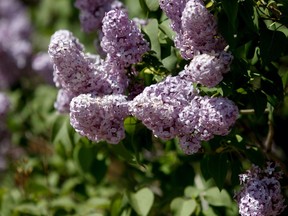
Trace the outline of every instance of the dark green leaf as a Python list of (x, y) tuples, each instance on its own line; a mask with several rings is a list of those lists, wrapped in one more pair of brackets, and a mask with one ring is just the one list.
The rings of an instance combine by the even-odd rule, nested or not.
[(260, 53), (263, 64), (267, 64), (279, 58), (284, 50), (286, 49), (287, 43), (287, 39), (284, 33), (279, 31), (262, 30), (260, 33)]

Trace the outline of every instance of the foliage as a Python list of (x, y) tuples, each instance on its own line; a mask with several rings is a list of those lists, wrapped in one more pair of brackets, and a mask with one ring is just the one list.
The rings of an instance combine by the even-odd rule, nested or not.
[[(226, 96), (235, 102), (242, 113), (231, 131), (226, 137), (217, 136), (208, 142), (202, 142), (203, 151), (190, 156), (184, 154), (179, 148), (177, 139), (166, 141), (157, 138), (139, 121), (133, 117), (126, 118), (124, 122), (126, 137), (120, 144), (112, 145), (104, 142), (94, 143), (76, 133), (70, 125), (69, 115), (59, 114), (54, 108), (57, 91), (56, 87), (33, 80), (22, 79), (17, 86), (7, 91), (12, 103), (7, 123), (12, 135), (12, 143), (25, 151), (18, 159), (9, 163), (9, 168), (1, 174), (0, 199), (0, 215), (6, 216), (43, 215), (63, 215), (92, 216), (109, 215), (116, 216), (143, 215), (210, 216), (217, 215), (238, 216), (237, 204), (234, 199), (234, 191), (239, 189), (239, 175), (253, 164), (261, 166), (268, 160), (276, 161), (280, 164), (285, 174), (282, 186), (287, 201), (287, 151), (287, 129), (288, 115), (287, 110), (288, 74), (288, 3), (284, 0), (242, 0), (213, 0), (205, 1), (207, 9), (217, 17), (219, 30), (229, 45), (229, 50), (234, 56), (230, 72), (224, 75), (223, 81), (214, 88), (199, 87), (203, 95)], [(149, 18), (148, 24), (141, 29), (150, 44), (152, 51), (146, 54), (141, 62), (135, 66), (140, 72), (139, 76), (144, 79), (147, 86), (160, 81), (169, 74), (175, 75), (179, 73), (187, 62), (181, 58), (173, 42), (174, 33), (169, 26), (169, 21), (159, 6), (158, 0), (124, 0), (130, 17)], [(94, 53), (93, 41), (98, 35), (93, 33), (88, 34), (82, 33), (78, 18), (79, 13), (73, 5), (73, 1), (57, 0), (28, 1), (24, 1), (28, 8), (35, 28), (33, 44), (35, 52), (41, 50), (47, 51), (50, 36), (60, 28), (70, 29), (89, 50)], [(288, 215), (286, 210), (282, 215)]]

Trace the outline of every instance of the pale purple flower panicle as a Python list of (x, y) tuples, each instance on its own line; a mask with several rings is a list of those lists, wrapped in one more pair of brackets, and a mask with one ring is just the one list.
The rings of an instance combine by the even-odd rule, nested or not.
[(198, 83), (205, 86), (210, 87), (214, 87), (221, 82), (223, 78), (223, 74), (228, 72), (230, 69), (230, 64), (233, 58), (233, 56), (229, 53), (222, 51), (224, 52), (218, 53), (208, 53), (197, 55), (193, 58), (189, 64), (185, 66), (185, 70), (181, 71), (179, 75), (185, 79), (194, 83)]
[(179, 144), (183, 151), (187, 154), (191, 154), (197, 152), (200, 148), (200, 141), (207, 141), (211, 139), (216, 135), (227, 135), (238, 117), (239, 113), (237, 106), (231, 101), (229, 99), (220, 97), (216, 98), (211, 98), (207, 96), (195, 96), (191, 102), (183, 108), (179, 113), (177, 121), (177, 128), (179, 128)]
[(211, 138), (211, 135), (219, 135), (223, 136), (227, 135), (239, 116), (239, 111), (237, 106), (232, 101), (227, 98), (219, 97), (211, 98), (205, 95), (201, 101), (201, 108), (199, 114), (199, 120), (198, 127), (195, 128), (201, 135), (201, 140), (206, 140), (206, 137)]
[(24, 68), (27, 66), (28, 60), (32, 52), (32, 48), (30, 39), (31, 33), (31, 24), (28, 18), (26, 9), (20, 1), (14, 0), (4, 1), (6, 0), (1, 0), (0, 3), (0, 44), (0, 55), (1, 59), (0, 64), (0, 89), (4, 89), (8, 88), (16, 82), (20, 78)]
[(145, 88), (144, 91), (134, 98), (132, 102), (129, 104), (129, 108), (132, 115), (141, 120), (146, 127), (152, 130), (153, 134), (160, 138), (165, 140), (173, 138), (179, 134), (179, 129), (177, 126), (177, 122), (178, 114), (184, 106), (186, 106), (198, 93), (190, 82), (183, 80), (178, 76), (172, 77), (168, 76), (165, 80), (159, 83), (151, 85)]
[(181, 19), (182, 13), (186, 5), (186, 3), (190, 0), (160, 0), (159, 2), (160, 8), (164, 11), (166, 15), (171, 21), (171, 27), (175, 32), (180, 33), (182, 28), (181, 25)]
[(33, 57), (32, 62), (32, 69), (40, 75), (46, 82), (50, 84), (54, 84), (53, 79), (53, 73), (54, 69), (53, 68), (53, 64), (49, 55), (47, 52), (39, 52)]
[(70, 103), (73, 98), (73, 97), (77, 96), (72, 93), (72, 92), (65, 89), (59, 89), (57, 96), (57, 98), (54, 104), (55, 109), (60, 113), (69, 113), (70, 109)]
[(106, 53), (107, 51), (107, 56), (110, 60), (115, 62), (125, 68), (140, 61), (141, 61), (143, 54), (149, 50), (149, 43), (145, 40), (136, 23), (129, 19), (127, 12), (119, 9), (115, 9), (108, 12), (103, 19), (103, 24), (102, 29), (104, 35), (101, 42), (101, 46)]
[(3, 120), (4, 116), (6, 116), (7, 112), (9, 111), (10, 105), (10, 101), (7, 95), (3, 93), (0, 93), (0, 121)]
[(186, 59), (192, 59), (196, 55), (207, 52), (211, 52), (212, 50), (216, 52), (222, 51), (225, 48), (226, 44), (222, 36), (218, 34), (217, 29), (217, 23), (213, 15), (206, 9), (204, 4), (202, 0), (189, 0), (186, 5), (181, 18), (181, 25), (182, 31), (176, 36), (175, 40), (175, 46), (180, 49), (181, 56)]
[(123, 8), (123, 4), (120, 1), (116, 0), (76, 0), (75, 3), (75, 7), (79, 9), (80, 11), (80, 20), (83, 31), (87, 32), (91, 32), (97, 30), (101, 30), (102, 22), (102, 20), (106, 12), (107, 12), (114, 8)]
[(186, 135), (179, 135), (179, 143), (180, 147), (185, 154), (190, 155), (197, 153), (201, 148), (201, 140), (197, 137), (192, 136), (188, 134), (184, 134)]
[(268, 161), (266, 169), (262, 169), (255, 165), (251, 166), (253, 167), (245, 173), (240, 175), (240, 183), (242, 186), (241, 190), (235, 195), (237, 201), (239, 206), (239, 212), (241, 216), (276, 216), (280, 214), (286, 208), (285, 204), (285, 200), (281, 192), (281, 186), (279, 181), (282, 177), (283, 173), (279, 171), (279, 167), (272, 163)]
[(26, 9), (22, 3), (16, 0), (12, 0), (6, 1), (2, 0), (0, 3), (0, 16), (1, 20), (0, 29), (1, 32), (0, 37), (0, 44), (1, 49), (3, 49), (7, 52), (14, 58), (15, 62), (19, 68), (23, 68), (27, 62), (27, 57), (31, 54), (32, 50), (30, 39), (31, 31), (32, 29), (30, 21), (28, 17)]
[(128, 111), (128, 107), (126, 97), (122, 95), (108, 95), (101, 97), (96, 97), (90, 94), (82, 94), (78, 96), (73, 98), (70, 105), (70, 120), (71, 124), (74, 128), (80, 135), (85, 136), (89, 139), (96, 142), (103, 141), (107, 141), (108, 143), (115, 144), (119, 143), (121, 140), (125, 138), (125, 132), (123, 120), (129, 115)]
[(100, 65), (104, 63), (95, 56), (90, 54), (85, 54), (83, 45), (79, 43), (78, 39), (74, 37), (72, 33), (66, 30), (59, 30), (52, 35), (48, 51), (53, 62), (55, 67), (54, 72), (54, 80), (56, 85), (69, 91), (76, 95), (83, 93), (88, 93), (92, 92), (101, 95), (113, 92), (112, 91), (110, 85), (106, 79), (106, 73), (102, 73)]

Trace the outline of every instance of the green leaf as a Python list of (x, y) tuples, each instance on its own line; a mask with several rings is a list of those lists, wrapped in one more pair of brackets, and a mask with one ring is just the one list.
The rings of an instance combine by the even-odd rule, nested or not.
[(158, 0), (145, 0), (146, 5), (150, 11), (157, 11), (159, 7), (159, 3)]
[(221, 1), (224, 10), (227, 15), (228, 19), (230, 23), (233, 27), (235, 30), (236, 28), (236, 22), (238, 10), (238, 4), (239, 6), (238, 0), (225, 0)]
[(165, 68), (166, 68), (170, 71), (173, 71), (171, 70), (175, 69), (175, 67), (177, 63), (177, 57), (175, 51), (173, 47), (171, 47), (170, 54), (170, 55), (162, 59), (162, 62)]
[(91, 165), (93, 161), (96, 156), (96, 155), (92, 150), (91, 152), (91, 148), (86, 148), (80, 145), (77, 145), (74, 150), (74, 159), (77, 163), (82, 171), (85, 172), (89, 172), (91, 167)]
[(278, 31), (262, 30), (260, 33), (260, 56), (263, 62), (263, 64), (267, 64), (279, 58), (286, 48), (287, 46), (287, 40), (285, 34), (282, 32)]
[(120, 143), (116, 145), (109, 145), (109, 147), (115, 154), (116, 155), (120, 156), (123, 159), (127, 162), (133, 165), (137, 165), (137, 161), (134, 153), (133, 155), (129, 150), (127, 150), (123, 144), (124, 143)]
[(128, 134), (133, 135), (131, 134), (135, 134), (136, 129), (137, 125), (137, 119), (131, 116), (132, 117), (128, 117), (124, 120), (124, 124), (125, 130)]
[(159, 28), (164, 32), (167, 37), (168, 35), (168, 38), (172, 41), (173, 41), (175, 34), (176, 36), (175, 30), (174, 32), (170, 26), (170, 21), (171, 20), (167, 19), (165, 20), (159, 24)]
[(64, 209), (69, 211), (73, 209), (75, 209), (75, 203), (72, 199), (72, 198), (68, 196), (63, 196), (65, 197), (59, 197), (51, 201), (50, 205), (52, 206), (50, 207), (57, 209), (57, 208)]
[(209, 204), (213, 206), (223, 206), (230, 207), (230, 206), (232, 202), (230, 197), (228, 193), (225, 189), (221, 190), (221, 193), (217, 187), (212, 187), (205, 191), (204, 197)]
[(64, 123), (67, 118), (65, 115), (59, 115), (59, 116), (55, 121), (52, 127), (51, 137), (51, 141), (54, 143), (57, 136), (63, 126)]
[(13, 211), (14, 213), (13, 215), (45, 215), (47, 214), (47, 210), (44, 208), (40, 206), (36, 206), (38, 205), (34, 203), (24, 203), (26, 204), (17, 205), (19, 206), (15, 207)]
[(150, 19), (149, 23), (145, 26), (144, 25), (143, 30), (148, 37), (150, 41), (151, 50), (155, 51), (158, 59), (161, 59), (161, 50), (160, 43), (158, 39), (158, 33), (159, 31), (158, 27), (158, 23), (157, 19)]
[(259, 166), (262, 166), (265, 160), (265, 157), (262, 151), (255, 147), (251, 148), (247, 148), (245, 151), (246, 156), (251, 162), (252, 163)]
[(229, 166), (227, 155), (224, 153), (220, 153), (222, 154), (217, 154), (206, 156), (205, 155), (201, 162), (201, 169), (203, 177), (207, 180), (208, 179), (211, 177), (213, 178), (216, 184), (220, 191), (223, 188), (227, 174)]
[(178, 197), (179, 198), (176, 198), (171, 202), (170, 207), (175, 216), (189, 216), (196, 210), (197, 204), (195, 200), (194, 199), (190, 199), (186, 200), (182, 198)]
[(135, 193), (131, 192), (128, 192), (127, 194), (129, 201), (129, 202), (134, 210), (136, 211), (138, 215), (144, 216), (148, 215), (149, 212), (153, 204), (154, 200), (154, 195), (152, 191), (148, 188), (143, 188), (141, 189)]
[(251, 102), (253, 105), (255, 112), (256, 117), (258, 117), (258, 118), (262, 116), (267, 106), (267, 98), (265, 94), (260, 91), (262, 90), (256, 90), (254, 93), (250, 94), (250, 98)]
[(192, 186), (189, 186), (185, 188), (184, 193), (185, 197), (190, 198), (197, 198), (199, 196), (200, 192), (201, 191), (197, 188)]

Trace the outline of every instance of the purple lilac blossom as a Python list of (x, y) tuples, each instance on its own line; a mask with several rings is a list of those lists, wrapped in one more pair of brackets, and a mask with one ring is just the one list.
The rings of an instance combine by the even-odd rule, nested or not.
[(233, 58), (231, 54), (224, 51), (220, 53), (206, 53), (198, 55), (195, 56), (188, 65), (185, 66), (185, 68), (179, 75), (185, 79), (194, 83), (198, 83), (205, 86), (210, 87), (214, 87), (221, 82), (223, 78), (223, 74), (228, 72), (230, 69), (230, 64)]
[(268, 162), (266, 167), (263, 169), (255, 165), (252, 165), (252, 168), (245, 173), (240, 175), (239, 176), (242, 187), (238, 193), (235, 196), (239, 206), (239, 212), (241, 216), (276, 216), (280, 214), (286, 208), (285, 204), (285, 200), (281, 192), (281, 186), (279, 181), (282, 177), (283, 173), (280, 171), (278, 166), (271, 162)]
[(54, 81), (56, 85), (69, 91), (76, 95), (83, 93), (94, 93), (100, 95), (113, 93), (111, 87), (107, 79), (107, 74), (102, 71), (100, 66), (103, 62), (98, 58), (94, 55), (84, 53), (84, 49), (83, 45), (79, 43), (78, 39), (74, 37), (72, 33), (66, 30), (59, 30), (53, 34), (50, 42), (48, 52), (54, 64)]
[(57, 98), (54, 104), (55, 109), (60, 113), (69, 113), (70, 109), (70, 104), (71, 100), (77, 95), (74, 95), (72, 92), (65, 89), (59, 89), (57, 96)]
[(107, 56), (111, 61), (116, 62), (119, 66), (123, 66), (125, 68), (140, 61), (141, 61), (143, 54), (149, 50), (149, 43), (145, 40), (143, 35), (135, 22), (129, 19), (127, 12), (119, 9), (115, 9), (108, 12), (103, 19), (103, 23), (102, 30), (104, 35), (101, 42), (101, 46), (106, 53), (107, 51)]
[(185, 154), (190, 155), (197, 153), (201, 148), (201, 140), (197, 137), (185, 134), (186, 135), (178, 135), (179, 141), (179, 145), (182, 150)]
[(132, 115), (141, 120), (144, 125), (152, 131), (154, 135), (160, 138), (165, 140), (173, 138), (179, 134), (179, 129), (177, 123), (178, 114), (181, 110), (184, 107), (199, 93), (193, 86), (191, 82), (188, 82), (182, 79), (178, 76), (172, 77), (168, 76), (165, 80), (156, 84), (151, 85), (145, 88), (144, 91), (135, 97), (132, 102), (129, 103), (129, 109)]
[(186, 5), (186, 3), (190, 0), (160, 0), (159, 2), (160, 8), (164, 11), (166, 15), (171, 21), (171, 27), (175, 32), (180, 33), (182, 29), (181, 24), (181, 19), (182, 13)]
[(237, 106), (230, 100), (226, 98), (219, 97), (215, 98), (211, 98), (207, 96), (196, 96), (190, 101), (189, 105), (185, 106), (179, 113), (177, 121), (177, 127), (180, 128), (178, 137), (179, 137), (180, 146), (186, 154), (191, 154), (197, 152), (200, 148), (200, 141), (207, 141), (211, 139), (216, 135), (227, 135), (238, 117), (239, 113)]
[(107, 141), (108, 143), (115, 144), (119, 143), (121, 140), (125, 138), (125, 132), (123, 120), (129, 115), (127, 101), (125, 96), (113, 94), (114, 95), (108, 95), (101, 97), (96, 97), (90, 94), (82, 94), (78, 96), (73, 98), (70, 105), (70, 120), (71, 124), (74, 128), (80, 135), (85, 136), (89, 139), (96, 142), (103, 141)]
[(20, 1), (14, 0), (4, 1), (6, 0), (0, 0), (0, 20), (1, 18), (0, 27), (0, 56), (1, 60), (0, 65), (0, 89), (4, 89), (8, 88), (12, 85), (18, 80), (21, 75), (22, 71), (27, 65), (30, 56), (32, 52), (32, 48), (30, 38), (32, 27), (25, 8)]
[(124, 7), (122, 3), (120, 1), (116, 0), (104, 0), (106, 1), (100, 0), (76, 0), (75, 3), (75, 7), (79, 9), (80, 11), (80, 21), (82, 28), (84, 32), (90, 32), (98, 30), (100, 30), (101, 32), (102, 20), (105, 15), (105, 13), (113, 9), (118, 8), (122, 8)]
[(53, 73), (54, 69), (53, 68), (53, 64), (49, 55), (47, 52), (39, 52), (33, 57), (32, 62), (32, 69), (40, 75), (46, 82), (50, 84), (54, 84), (53, 77)]
[(211, 98), (207, 96), (204, 96), (201, 101), (201, 108), (199, 114), (199, 120), (198, 125), (196, 128), (197, 132), (201, 134), (201, 140), (206, 140), (207, 135), (210, 140), (210, 135), (219, 135), (223, 136), (227, 135), (239, 116), (239, 111), (237, 106), (232, 101), (227, 98), (219, 97)]
[(181, 56), (186, 59), (192, 59), (195, 55), (207, 52), (211, 52), (213, 50), (216, 52), (222, 51), (225, 48), (226, 44), (222, 36), (218, 33), (217, 28), (217, 24), (216, 20), (212, 14), (207, 10), (202, 0), (189, 0), (186, 5), (181, 18), (181, 23), (182, 31), (176, 36), (175, 40), (175, 46), (180, 49)]

